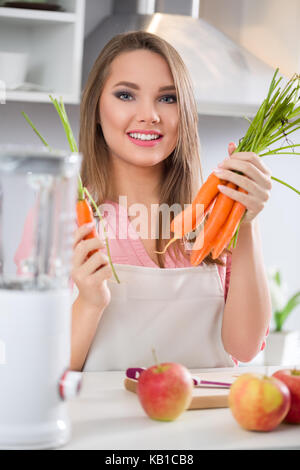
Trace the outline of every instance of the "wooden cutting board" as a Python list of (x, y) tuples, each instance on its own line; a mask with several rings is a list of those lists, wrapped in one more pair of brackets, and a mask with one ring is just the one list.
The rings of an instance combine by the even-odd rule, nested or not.
[[(224, 408), (228, 407), (228, 401), (229, 389), (227, 388), (217, 387), (213, 388), (210, 386), (205, 385), (194, 387), (192, 400), (188, 409), (199, 409), (220, 408)], [(219, 373), (209, 372), (198, 374), (192, 374), (195, 376), (203, 380), (224, 382), (233, 383), (242, 372), (232, 371), (234, 372)], [(132, 379), (125, 378), (124, 383), (125, 388), (129, 391), (136, 393), (137, 385), (137, 381)]]

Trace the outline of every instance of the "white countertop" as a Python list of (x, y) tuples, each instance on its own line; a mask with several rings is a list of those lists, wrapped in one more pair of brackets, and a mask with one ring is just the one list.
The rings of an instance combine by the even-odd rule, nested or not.
[[(234, 419), (229, 408), (193, 410), (188, 410), (173, 422), (160, 422), (149, 419), (145, 414), (139, 402), (137, 395), (124, 389), (123, 383), (125, 376), (124, 372), (88, 372), (83, 374), (83, 383), (79, 396), (68, 403), (68, 407), (72, 423), (72, 437), (69, 443), (59, 449), (64, 450), (147, 450), (151, 449), (160, 450), (245, 449), (300, 449), (300, 425), (294, 425), (281, 423), (276, 429), (270, 432), (252, 432), (242, 429)], [(246, 372), (250, 371), (271, 373), (283, 367), (252, 367), (241, 367), (238, 372)], [(214, 369), (215, 372), (233, 369)], [(202, 370), (195, 370), (194, 373), (198, 373)], [(206, 373), (213, 369), (205, 369)]]

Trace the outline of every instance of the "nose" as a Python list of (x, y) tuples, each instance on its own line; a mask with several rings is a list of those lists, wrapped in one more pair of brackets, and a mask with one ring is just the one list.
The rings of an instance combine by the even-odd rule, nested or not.
[(160, 122), (160, 117), (155, 105), (152, 101), (144, 100), (140, 102), (136, 112), (136, 118), (138, 122), (156, 123)]

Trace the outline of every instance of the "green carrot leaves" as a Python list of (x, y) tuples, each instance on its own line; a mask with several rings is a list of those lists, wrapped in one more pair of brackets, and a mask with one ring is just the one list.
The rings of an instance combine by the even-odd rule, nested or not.
[[(300, 108), (299, 101), (300, 75), (296, 74), (287, 82), (283, 89), (279, 86), (283, 80), (283, 76), (278, 78), (279, 68), (277, 68), (274, 74), (270, 84), (266, 99), (262, 103), (252, 121), (246, 118), (250, 123), (247, 131), (243, 138), (240, 140), (235, 152), (253, 152), (262, 157), (272, 155), (291, 155), (295, 156), (300, 154), (293, 150), (300, 145), (289, 142), (287, 136), (293, 133), (300, 128)], [(300, 195), (300, 191), (289, 184), (271, 175), (271, 179), (287, 187)], [(289, 144), (271, 150), (270, 146), (283, 139)], [(235, 247), (237, 240), (239, 230), (239, 226), (230, 244)]]
[[(238, 146), (236, 152), (250, 151), (255, 153), (260, 156), (273, 155), (279, 154), (279, 151), (289, 147), (282, 147), (262, 153), (278, 140), (283, 139), (287, 139), (287, 135), (291, 134), (300, 128), (300, 105), (297, 106), (299, 99), (300, 79), (300, 75), (295, 74), (287, 83), (281, 91), (280, 85), (283, 77), (276, 79), (279, 69), (277, 68), (272, 79), (267, 96), (261, 105), (252, 121), (250, 121), (250, 125), (245, 135), (240, 141)], [(289, 149), (295, 146), (290, 144)]]
[(50, 150), (51, 150), (51, 148), (46, 141), (39, 132), (34, 125), (28, 116), (25, 112), (23, 112), (21, 113), (26, 120), (32, 128), (36, 134), (45, 146)]

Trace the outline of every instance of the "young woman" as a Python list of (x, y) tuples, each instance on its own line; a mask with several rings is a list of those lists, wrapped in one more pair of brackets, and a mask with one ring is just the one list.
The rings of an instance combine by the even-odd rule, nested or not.
[[(115, 36), (103, 49), (93, 67), (84, 91), (81, 109), (80, 150), (83, 155), (82, 179), (103, 211), (109, 240), (111, 255), (120, 283), (114, 282), (99, 224), (99, 238), (83, 240), (93, 227), (84, 225), (78, 229), (75, 237), (72, 276), (78, 290), (72, 313), (72, 368), (78, 370), (123, 370), (131, 366), (150, 366), (153, 362), (151, 349), (155, 348), (160, 360), (179, 362), (190, 368), (232, 366), (238, 361), (248, 362), (262, 349), (271, 314), (271, 305), (264, 265), (258, 221), (258, 216), (268, 199), (271, 188), (271, 173), (254, 153), (233, 153), (235, 146), (231, 143), (228, 149), (229, 155), (218, 169), (218, 176), (246, 190), (246, 194), (224, 187), (219, 191), (245, 205), (247, 212), (240, 229), (238, 243), (232, 254), (227, 251), (215, 262), (209, 255), (200, 266), (194, 267), (189, 263), (189, 252), (179, 239), (164, 255), (155, 252), (162, 251), (168, 240), (162, 233), (165, 227), (158, 213), (152, 210), (163, 205), (170, 208), (177, 204), (177, 213), (192, 201), (203, 181), (200, 157), (197, 122), (197, 112), (190, 79), (184, 63), (174, 48), (156, 35), (139, 31)], [(148, 235), (138, 236), (133, 216), (136, 205), (144, 209), (139, 219), (140, 225), (149, 226)], [(92, 250), (98, 250), (94, 255), (87, 257)], [(241, 171), (242, 175), (231, 170)]]

